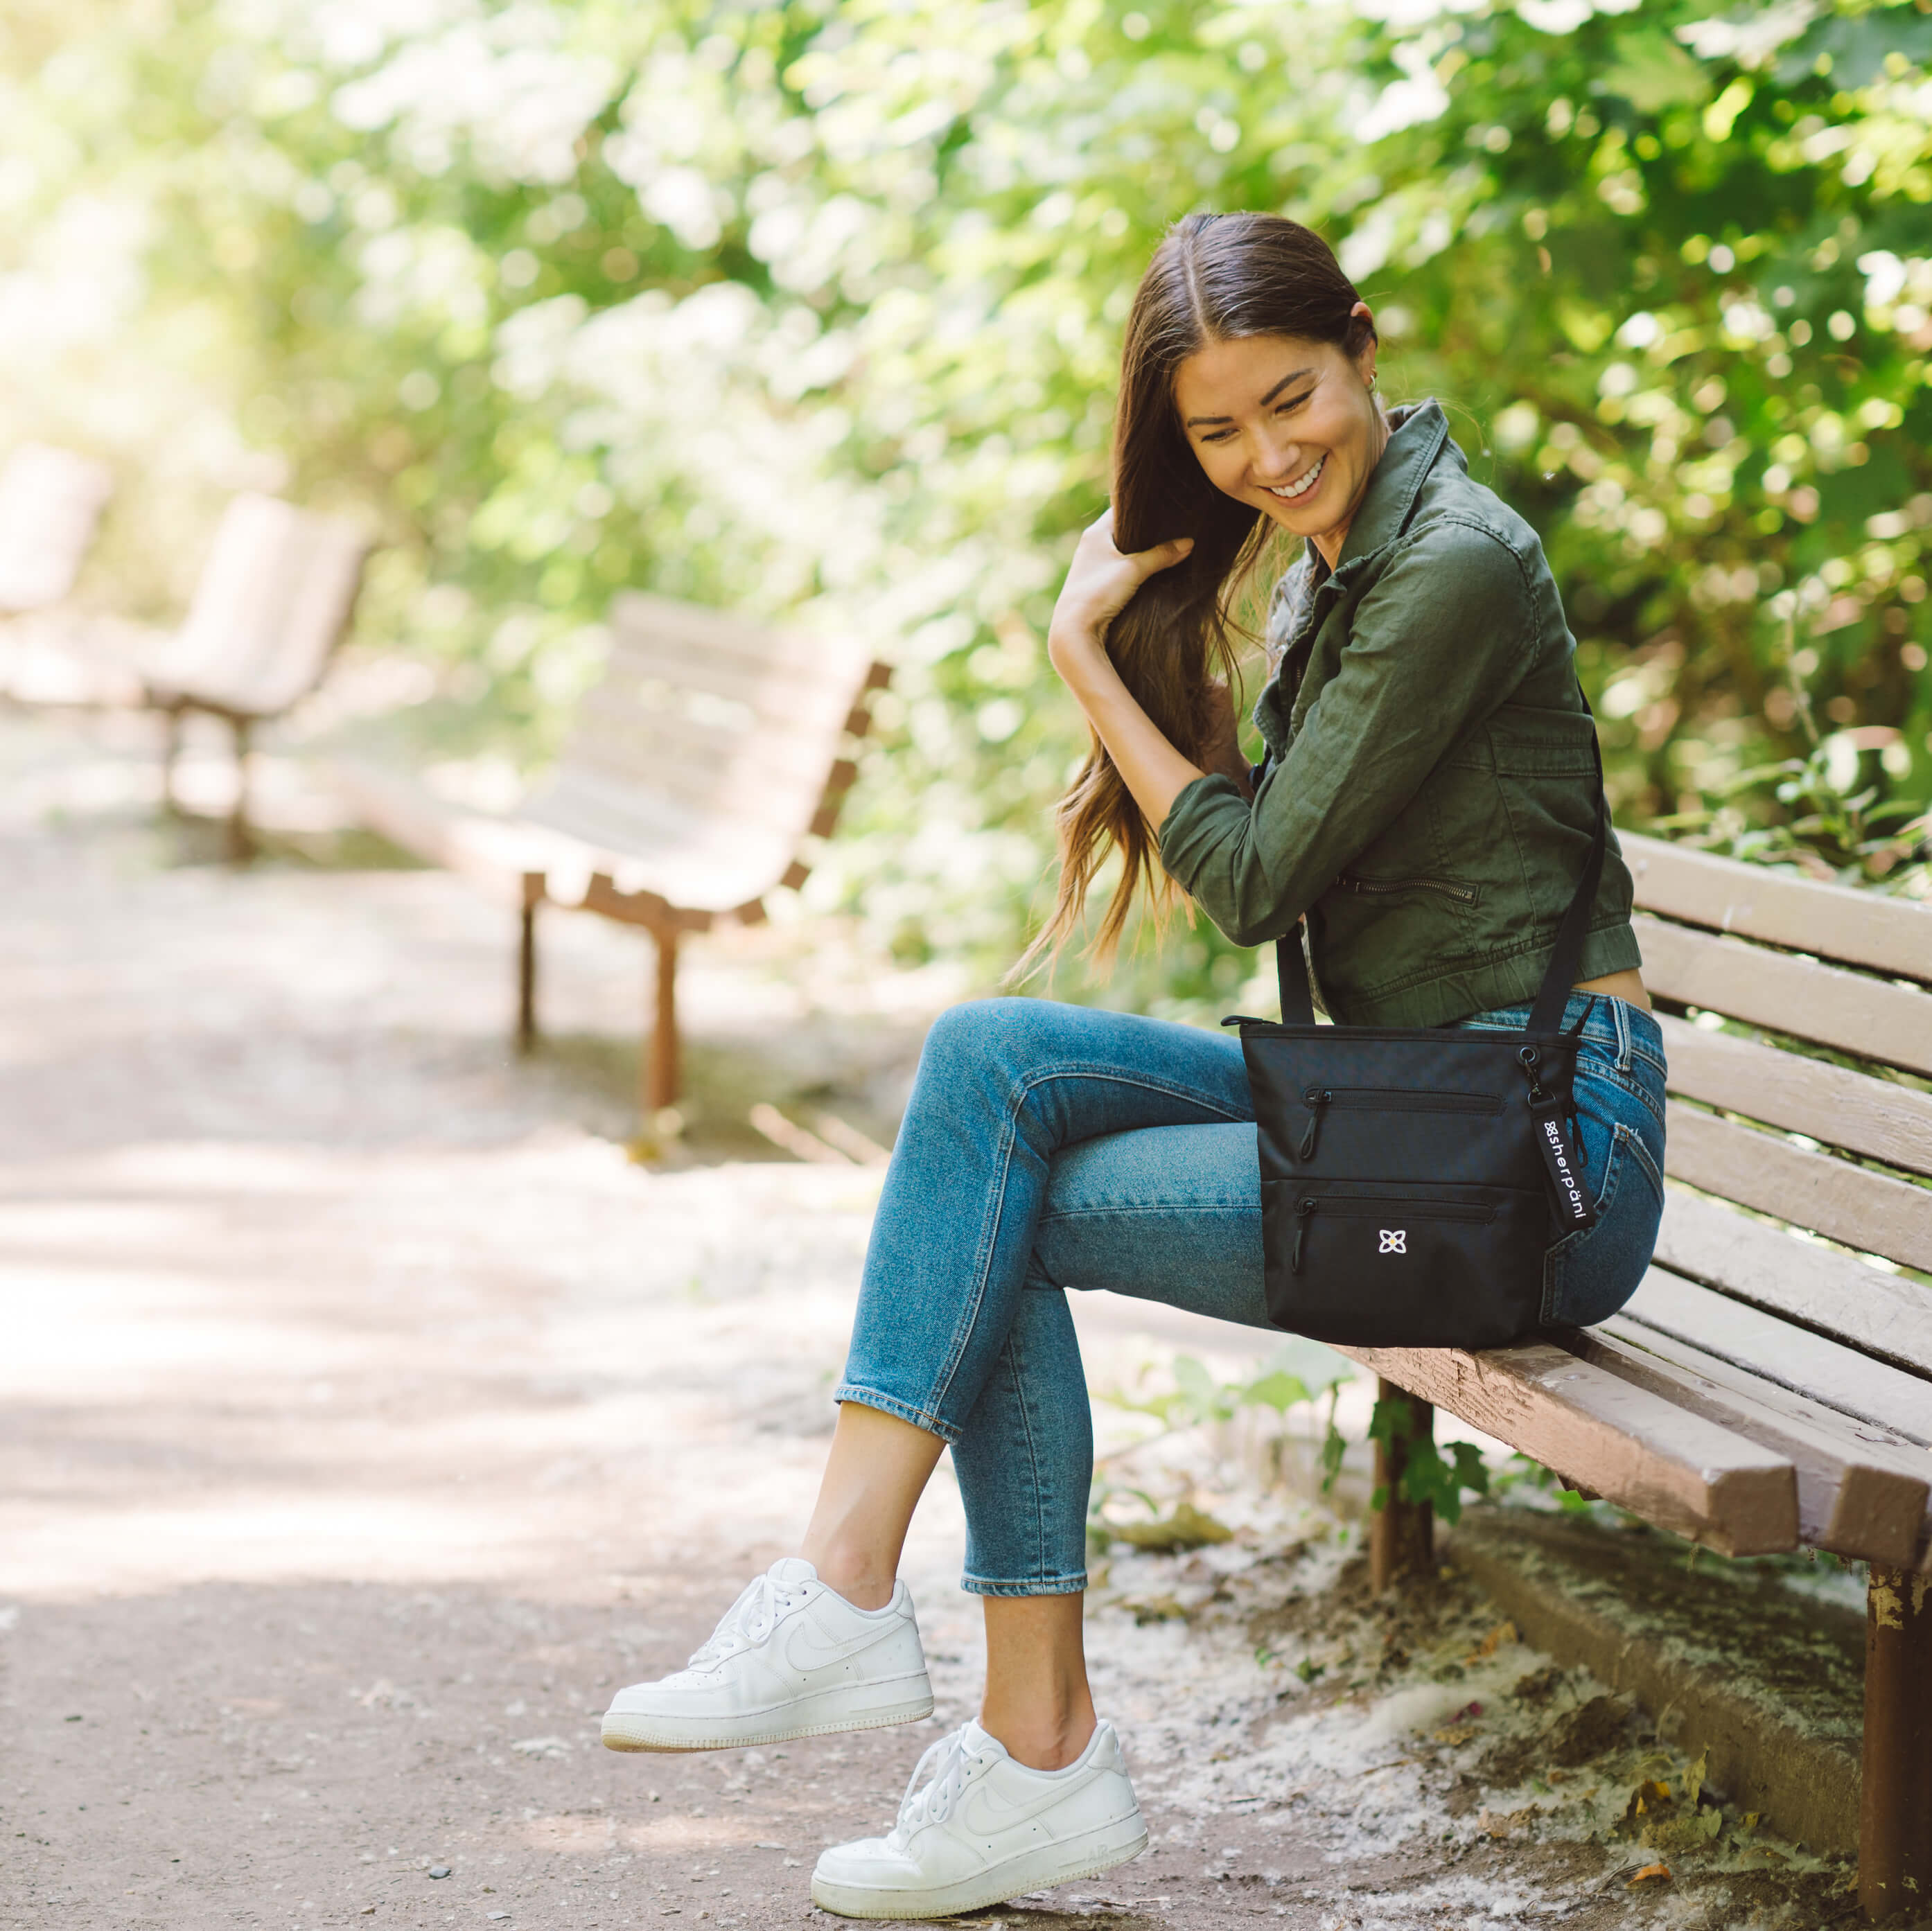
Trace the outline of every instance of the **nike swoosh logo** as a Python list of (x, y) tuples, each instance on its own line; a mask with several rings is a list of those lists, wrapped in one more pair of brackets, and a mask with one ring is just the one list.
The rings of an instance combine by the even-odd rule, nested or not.
[(960, 1820), (972, 1835), (992, 1837), (1024, 1824), (1067, 1799), (1072, 1793), (1064, 1787), (1044, 1791), (1030, 1802), (1010, 1805), (998, 1797), (982, 1783), (975, 1783), (964, 1793), (960, 1807)]
[(794, 1622), (786, 1639), (786, 1656), (792, 1668), (800, 1671), (815, 1671), (844, 1661), (873, 1646), (892, 1632), (892, 1624), (863, 1631), (856, 1636), (828, 1645), (815, 1626), (802, 1617)]

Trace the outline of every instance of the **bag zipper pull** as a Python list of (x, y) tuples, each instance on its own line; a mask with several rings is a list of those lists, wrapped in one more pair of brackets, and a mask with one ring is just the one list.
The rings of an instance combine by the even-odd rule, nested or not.
[(1304, 1163), (1312, 1159), (1315, 1151), (1320, 1122), (1322, 1106), (1333, 1099), (1332, 1091), (1311, 1087), (1305, 1090), (1303, 1098), (1310, 1111), (1309, 1122), (1298, 1151), (1298, 1158)]
[(1304, 1255), (1305, 1240), (1310, 1218), (1316, 1207), (1317, 1202), (1312, 1198), (1304, 1198), (1298, 1202), (1295, 1210), (1297, 1225), (1295, 1237), (1291, 1257), (1291, 1274), (1299, 1274)]

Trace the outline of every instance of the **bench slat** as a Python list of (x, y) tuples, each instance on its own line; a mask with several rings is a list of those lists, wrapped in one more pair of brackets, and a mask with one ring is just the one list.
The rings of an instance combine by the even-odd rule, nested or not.
[(1692, 1186), (1921, 1270), (1932, 1271), (1932, 1191), (1797, 1145), (1778, 1134), (1761, 1131), (1673, 1100), (1666, 1104), (1666, 1172)]
[(1669, 1087), (1678, 1093), (1915, 1171), (1932, 1175), (1932, 1096), (1762, 1044), (1702, 1029), (1667, 1015), (1659, 1015), (1669, 1064)]
[(586, 766), (644, 791), (663, 791), (731, 807), (736, 802), (746, 815), (764, 816), (778, 799), (814, 805), (841, 739), (837, 732), (782, 733), (770, 727), (736, 733), (698, 726), (676, 717), (630, 713), (614, 703), (605, 709), (586, 715), (559, 754), (559, 765)]
[(1679, 1341), (1614, 1318), (1603, 1327), (1577, 1336), (1573, 1344), (1582, 1357), (1791, 1458), (1796, 1474), (1800, 1531), (1804, 1543), (1852, 1558), (1907, 1567), (1917, 1561), (1932, 1494), (1932, 1453), (1750, 1375)]
[(1796, 1475), (1789, 1457), (1748, 1440), (1550, 1343), (1535, 1344), (1474, 1354), (1460, 1351), (1345, 1348), (1339, 1351), (1399, 1385), (1654, 1522), (1730, 1555), (1768, 1553), (1798, 1546)]
[(1932, 1073), (1932, 997), (1912, 988), (1639, 914), (1633, 921), (1642, 951), (1645, 982), (1654, 994), (1916, 1072)]
[(1638, 907), (1677, 919), (1923, 982), (1932, 981), (1932, 908), (1856, 889), (1810, 880), (1638, 835), (1619, 834), (1619, 841), (1634, 877)]
[(848, 706), (860, 673), (842, 655), (836, 662), (799, 664), (782, 661), (753, 666), (739, 657), (690, 647), (668, 639), (648, 643), (624, 639), (614, 646), (604, 671), (604, 680), (630, 688), (650, 685), (712, 697), (722, 705), (738, 705), (755, 716), (778, 721), (793, 706), (814, 716), (842, 692)]
[(708, 686), (715, 672), (728, 671), (740, 676), (833, 686), (858, 682), (866, 674), (871, 652), (855, 637), (820, 634), (747, 620), (715, 609), (631, 591), (614, 598), (608, 613), (614, 658), (660, 664), (676, 682), (693, 681)]
[(1932, 1383), (1654, 1265), (1623, 1312), (1623, 1316), (1701, 1348), (1721, 1360), (1910, 1441), (1932, 1447)]
[[(1932, 1372), (1932, 1288), (1865, 1264), (1852, 1257), (1799, 1240), (1782, 1230), (1672, 1189), (1666, 1203), (1654, 1257), (1673, 1271), (1803, 1324), (1911, 1371)], [(1926, 1399), (1932, 1406), (1932, 1381), (1927, 1382)]]

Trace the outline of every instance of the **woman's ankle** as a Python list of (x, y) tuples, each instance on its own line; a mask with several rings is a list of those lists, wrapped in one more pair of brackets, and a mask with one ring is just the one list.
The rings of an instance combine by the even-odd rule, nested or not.
[(892, 1601), (896, 1585), (896, 1574), (886, 1573), (863, 1556), (856, 1558), (835, 1550), (814, 1550), (809, 1546), (800, 1552), (812, 1563), (820, 1582), (854, 1607), (865, 1612), (884, 1609)]
[(1043, 1720), (1038, 1714), (984, 1708), (980, 1719), (981, 1727), (1003, 1746), (1010, 1757), (1028, 1768), (1049, 1772), (1066, 1768), (1079, 1759), (1090, 1741), (1097, 1723), (1097, 1716), (1090, 1703), (1082, 1711)]

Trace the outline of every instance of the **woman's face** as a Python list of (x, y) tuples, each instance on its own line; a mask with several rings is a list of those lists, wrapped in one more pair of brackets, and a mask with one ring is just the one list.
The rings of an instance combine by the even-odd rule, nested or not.
[(1261, 335), (1211, 343), (1186, 359), (1176, 373), (1173, 393), (1184, 431), (1208, 479), (1222, 493), (1262, 511), (1286, 531), (1312, 539), (1331, 567), (1338, 556), (1351, 520), (1386, 443), (1388, 430), (1370, 388), (1376, 347), (1372, 339), (1360, 358), (1352, 358), (1339, 346), (1287, 336)]

